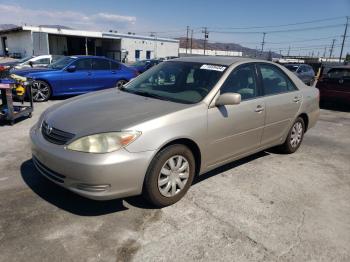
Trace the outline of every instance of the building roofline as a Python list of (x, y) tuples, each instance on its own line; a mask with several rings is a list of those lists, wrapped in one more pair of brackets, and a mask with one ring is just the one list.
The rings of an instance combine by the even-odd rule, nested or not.
[(116, 39), (127, 38), (147, 40), (167, 42), (179, 43), (179, 40), (168, 38), (161, 38), (141, 35), (137, 35), (120, 33), (107, 32), (99, 31), (79, 30), (75, 29), (55, 28), (39, 26), (30, 26), (24, 25), (26, 26), (21, 26), (14, 28), (4, 30), (0, 30), (0, 33), (8, 33), (12, 32), (25, 31), (40, 32), (59, 35), (77, 36), (86, 37), (105, 38)]

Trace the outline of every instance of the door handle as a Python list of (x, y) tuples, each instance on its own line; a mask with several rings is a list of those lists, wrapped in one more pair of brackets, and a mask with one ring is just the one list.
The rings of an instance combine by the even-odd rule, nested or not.
[(298, 103), (301, 99), (301, 97), (296, 96), (295, 98), (294, 96), (293, 102)]
[(255, 110), (255, 112), (260, 113), (260, 112), (264, 111), (264, 107), (260, 105), (258, 105)]

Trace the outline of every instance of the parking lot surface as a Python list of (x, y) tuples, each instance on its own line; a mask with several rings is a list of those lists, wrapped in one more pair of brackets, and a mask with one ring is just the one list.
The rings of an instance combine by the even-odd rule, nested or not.
[(39, 175), (32, 164), (28, 134), (30, 128), (38, 118), (41, 112), (49, 106), (60, 101), (51, 101), (36, 105), (33, 118), (22, 121), (13, 126), (0, 126), (0, 261), (189, 261), (193, 260), (212, 261), (350, 261), (350, 113), (324, 110), (316, 127), (308, 131), (299, 151), (291, 155), (281, 155), (272, 151), (262, 152), (230, 164), (199, 177), (183, 200), (172, 206), (161, 209), (152, 209), (138, 197), (121, 200), (98, 202), (82, 198), (55, 185)]

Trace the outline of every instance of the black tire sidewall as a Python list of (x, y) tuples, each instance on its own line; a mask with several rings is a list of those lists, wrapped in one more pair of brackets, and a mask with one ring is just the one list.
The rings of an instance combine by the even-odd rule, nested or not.
[[(148, 200), (151, 204), (158, 207), (162, 207), (174, 204), (182, 198), (186, 193), (192, 184), (195, 173), (195, 160), (193, 155), (190, 149), (184, 145), (179, 144), (175, 144), (167, 147), (162, 150), (156, 154), (149, 167), (146, 175), (144, 183), (143, 194)], [(172, 197), (166, 197), (161, 194), (158, 188), (158, 179), (159, 173), (165, 162), (174, 155), (180, 155), (186, 158), (189, 164), (190, 172), (188, 180), (184, 188), (179, 193)]]

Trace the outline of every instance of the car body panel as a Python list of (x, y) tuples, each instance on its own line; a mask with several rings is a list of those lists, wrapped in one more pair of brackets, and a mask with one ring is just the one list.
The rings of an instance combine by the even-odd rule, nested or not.
[[(50, 169), (67, 176), (67, 184), (59, 184), (79, 194), (95, 199), (108, 199), (138, 194), (142, 193), (142, 184), (149, 164), (157, 153), (166, 145), (180, 139), (190, 141), (198, 147), (200, 154), (199, 174), (202, 174), (218, 166), (270, 147), (278, 145), (283, 143), (292, 124), (299, 115), (305, 114), (308, 119), (308, 128), (314, 126), (319, 116), (319, 108), (318, 103), (319, 93), (316, 88), (308, 87), (291, 72), (276, 64), (271, 64), (279, 68), (294, 82), (298, 90), (290, 92), (268, 96), (260, 96), (254, 99), (243, 101), (239, 104), (216, 107), (215, 102), (220, 94), (220, 88), (226, 79), (238, 66), (248, 63), (269, 63), (265, 61), (247, 59), (198, 57), (175, 59), (166, 63), (190, 61), (201, 62), (205, 64), (214, 64), (225, 65), (227, 69), (217, 83), (202, 101), (194, 104), (183, 104), (132, 94), (114, 89), (101, 91), (95, 93), (73, 98), (53, 106), (43, 113), (38, 122), (31, 131), (34, 157)], [(61, 146), (51, 144), (44, 139), (40, 131), (41, 124), (44, 119), (52, 127), (75, 134), (73, 140), (91, 134), (115, 131), (132, 130), (141, 132), (141, 136), (123, 149), (111, 153), (101, 154), (92, 154), (72, 151), (65, 149), (66, 145)], [(76, 183), (106, 183), (111, 182), (111, 189), (105, 192), (96, 193), (82, 192), (75, 187)], [(265, 109), (261, 111), (256, 110), (259, 105)], [(300, 98), (297, 102), (293, 101), (296, 96)], [(99, 174), (104, 179), (99, 179)], [(85, 172), (89, 174), (84, 177)]]

